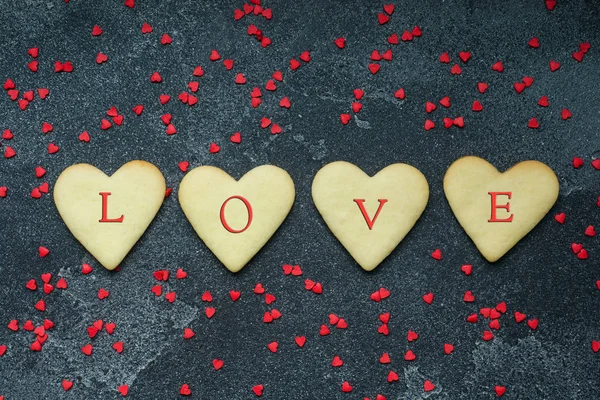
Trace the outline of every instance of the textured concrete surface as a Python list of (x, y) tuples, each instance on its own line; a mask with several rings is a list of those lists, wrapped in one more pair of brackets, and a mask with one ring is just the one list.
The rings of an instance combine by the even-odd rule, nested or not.
[[(250, 399), (253, 385), (264, 384), (263, 399), (360, 399), (381, 393), (389, 399), (493, 399), (495, 385), (505, 385), (505, 399), (590, 399), (600, 397), (600, 356), (590, 349), (591, 340), (600, 340), (599, 239), (582, 234), (590, 223), (600, 229), (600, 173), (589, 165), (600, 153), (599, 68), (600, 4), (592, 1), (561, 1), (551, 13), (541, 0), (489, 2), (427, 0), (398, 2), (389, 23), (380, 27), (376, 20), (383, 3), (370, 1), (268, 1), (274, 19), (250, 17), (234, 22), (232, 10), (242, 2), (138, 0), (134, 9), (125, 8), (121, 1), (3, 1), (0, 17), (0, 82), (12, 77), (20, 90), (50, 88), (48, 100), (35, 99), (23, 113), (4, 93), (0, 94), (0, 129), (12, 129), (15, 139), (0, 141), (18, 151), (13, 159), (0, 158), (0, 186), (8, 186), (8, 196), (0, 200), (0, 344), (9, 348), (0, 361), (0, 394), (7, 399), (119, 399), (118, 385), (130, 384), (129, 399), (177, 399), (181, 384), (189, 383), (194, 399)], [(36, 201), (28, 194), (44, 180), (52, 185), (61, 171), (75, 162), (88, 162), (110, 173), (136, 157), (157, 164), (175, 192), (183, 174), (176, 165), (186, 159), (192, 167), (208, 164), (221, 167), (237, 178), (259, 164), (271, 163), (288, 170), (295, 182), (298, 196), (289, 216), (275, 236), (240, 274), (229, 274), (196, 236), (173, 195), (167, 199), (153, 223), (116, 273), (106, 271), (76, 242), (60, 219), (49, 193)], [(353, 162), (371, 174), (393, 162), (406, 162), (422, 170), (430, 183), (431, 195), (427, 209), (411, 233), (374, 273), (363, 273), (328, 230), (310, 200), (311, 178), (326, 163), (341, 159)], [(502, 170), (524, 159), (537, 159), (553, 167), (561, 183), (561, 196), (550, 214), (502, 260), (492, 265), (482, 258), (454, 218), (443, 195), (442, 176), (452, 161), (470, 153), (487, 159)], [(465, 316), (505, 300), (509, 309), (491, 342), (481, 340), (488, 323), (466, 324)], [(56, 324), (40, 354), (28, 350), (35, 334), (5, 329), (10, 319), (40, 323), (48, 317)], [(65, 277), (70, 287), (47, 295), (25, 289), (25, 282), (46, 272)], [(173, 274), (164, 289), (178, 292), (175, 304), (152, 295), (153, 271), (167, 267)], [(250, 90), (264, 85), (276, 68), (285, 74), (275, 93), (263, 92), (263, 103), (257, 110), (250, 107)], [(273, 305), (284, 315), (272, 324), (261, 323), (268, 306), (252, 290), (257, 281), (278, 298)], [(371, 50), (392, 48), (395, 57), (374, 76), (367, 70)], [(364, 88), (363, 110), (345, 127), (339, 121), (340, 113), (351, 112), (352, 89)], [(349, 328), (321, 338), (318, 332), (330, 312), (347, 319)], [(424, 36), (396, 46), (387, 45), (387, 36), (420, 25)], [(175, 99), (191, 80), (199, 80), (198, 104), (189, 108)], [(85, 328), (98, 318), (118, 324), (112, 337), (104, 331), (90, 341)], [(100, 121), (112, 105), (125, 116), (123, 126), (100, 131)], [(245, 32), (252, 22), (274, 41), (266, 50)], [(450, 95), (452, 107), (425, 114), (425, 101), (435, 101)], [(313, 60), (292, 73), (288, 60), (309, 49)], [(514, 310), (540, 320), (536, 332), (512, 319)], [(40, 46), (39, 73), (29, 72), (27, 48)], [(200, 295), (210, 289), (217, 314), (208, 321)], [(208, 60), (211, 49), (236, 62), (232, 71)], [(170, 111), (179, 133), (168, 138), (159, 116)], [(442, 118), (464, 115), (465, 129), (443, 129)], [(276, 137), (258, 126), (265, 115), (284, 128)], [(511, 85), (526, 75), (536, 78), (534, 84), (518, 96)], [(377, 333), (380, 312), (391, 312), (389, 337)], [(581, 64), (570, 58), (582, 40), (593, 44)], [(305, 277), (323, 283), (324, 293), (318, 296), (303, 289)], [(54, 60), (71, 61), (76, 69), (70, 74), (52, 72)], [(301, 264), (304, 277), (283, 276), (281, 264)], [(368, 295), (383, 285), (392, 295), (380, 303), (371, 302)], [(590, 257), (579, 261), (569, 248), (572, 242), (583, 243)], [(570, 164), (574, 155), (584, 158), (587, 164), (577, 171)], [(245, 86), (234, 85), (235, 74), (242, 71), (249, 80)], [(182, 336), (183, 327), (192, 327), (197, 336), (187, 342)], [(40, 130), (43, 120), (52, 123), (55, 131), (45, 136)], [(242, 132), (243, 142), (236, 146), (227, 139), (236, 131)], [(538, 36), (542, 47), (533, 50), (526, 45), (531, 36)], [(465, 64), (458, 60), (458, 51), (472, 51), (472, 58)], [(390, 369), (399, 373), (400, 381), (390, 384), (385, 380)], [(296, 334), (308, 337), (303, 350), (293, 344)], [(459, 266), (473, 263), (473, 276), (464, 277)], [(560, 117), (561, 108), (571, 109), (574, 118), (564, 122)], [(568, 221), (560, 226), (551, 216), (565, 211)], [(185, 281), (173, 278), (177, 267), (190, 273)], [(37, 164), (49, 171), (42, 180), (34, 178)], [(377, 362), (383, 351), (392, 355), (390, 366)], [(151, 85), (149, 76), (159, 70), (164, 82)], [(542, 127), (536, 130), (526, 128), (531, 117), (537, 117)], [(223, 147), (218, 154), (209, 154), (208, 147), (213, 140)], [(99, 50), (110, 58), (103, 66), (94, 62)], [(196, 64), (205, 67), (205, 77), (191, 77)], [(293, 102), (290, 111), (277, 105), (285, 95)], [(48, 309), (43, 314), (32, 307), (42, 297)], [(405, 340), (409, 328), (421, 335), (415, 343)], [(76, 140), (83, 129), (90, 131), (91, 143)], [(450, 65), (437, 61), (444, 50), (454, 59)], [(470, 111), (475, 98), (485, 105), (482, 113)], [(462, 295), (471, 289), (477, 301), (464, 304)], [(432, 118), (438, 127), (425, 133), (424, 119)], [(340, 392), (345, 379), (355, 387), (350, 395)], [(425, 378), (437, 385), (429, 394), (422, 391)], [(502, 59), (505, 72), (492, 72), (491, 64)], [(79, 349), (90, 342), (95, 352), (88, 358)], [(478, 80), (491, 85), (484, 95), (476, 91)], [(56, 155), (46, 153), (50, 141), (62, 147)], [(228, 297), (231, 288), (243, 292), (235, 304)], [(155, 31), (143, 36), (139, 30), (146, 20)], [(166, 92), (174, 98), (162, 107), (157, 97)], [(80, 274), (84, 261), (95, 267), (91, 275)], [(341, 368), (330, 367), (334, 354), (345, 360)], [(75, 381), (70, 392), (60, 388), (63, 378)], [(162, 32), (172, 35), (172, 45), (160, 45)], [(553, 58), (563, 65), (552, 74), (547, 65)], [(420, 297), (431, 290), (436, 296), (431, 306)], [(110, 346), (119, 339), (126, 345), (119, 355)], [(403, 361), (407, 348), (417, 353), (416, 361)], [(454, 354), (443, 355), (443, 343), (455, 344)], [(346, 36), (346, 48), (340, 51), (332, 41)], [(271, 354), (265, 345), (278, 340), (279, 353)], [(449, 74), (455, 61), (464, 69), (460, 76)], [(392, 94), (403, 86), (407, 99), (398, 101)], [(48, 246), (51, 255), (40, 259), (37, 247)], [(221, 371), (212, 368), (213, 357), (225, 360)], [(98, 288), (109, 289), (110, 298), (99, 301)], [(536, 105), (541, 95), (549, 96), (549, 108)], [(99, 38), (90, 34), (95, 23), (105, 31)], [(130, 109), (144, 103), (145, 111), (139, 118)], [(440, 262), (429, 256), (437, 247), (444, 253)]]

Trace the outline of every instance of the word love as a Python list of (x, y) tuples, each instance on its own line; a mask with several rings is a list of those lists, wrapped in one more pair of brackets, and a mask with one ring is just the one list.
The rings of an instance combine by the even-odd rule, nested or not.
[[(329, 228), (360, 266), (367, 271), (373, 270), (391, 253), (410, 231), (426, 208), (429, 192), (427, 180), (419, 170), (407, 164), (392, 164), (371, 177), (352, 164), (339, 161), (324, 166), (315, 176), (312, 187), (312, 196), (316, 207)], [(295, 196), (294, 183), (287, 172), (275, 166), (264, 165), (254, 168), (237, 181), (219, 168), (208, 166), (198, 167), (188, 173), (181, 182), (178, 196), (183, 212), (202, 241), (230, 271), (236, 272), (243, 268), (274, 234), (291, 210)], [(57, 180), (54, 191), (55, 202), (61, 216), (73, 234), (91, 254), (108, 269), (115, 269), (147, 228), (161, 206), (165, 191), (164, 178), (158, 169), (145, 161), (131, 161), (109, 177), (91, 165), (79, 164), (67, 168)], [(558, 197), (558, 181), (550, 168), (536, 161), (524, 161), (502, 174), (484, 160), (476, 157), (464, 157), (453, 163), (444, 176), (445, 194), (456, 217), (486, 259), (492, 262), (498, 260), (538, 223), (550, 209)]]

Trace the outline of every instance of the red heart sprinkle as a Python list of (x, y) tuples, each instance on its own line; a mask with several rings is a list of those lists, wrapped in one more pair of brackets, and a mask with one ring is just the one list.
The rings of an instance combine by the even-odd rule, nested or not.
[(549, 62), (549, 67), (552, 73), (559, 69), (561, 65), (560, 64), (559, 62), (553, 60)]
[(121, 341), (117, 342), (115, 342), (112, 346), (115, 351), (120, 354), (121, 353), (123, 352), (124, 348), (124, 343)]
[(554, 219), (561, 224), (564, 224), (566, 216), (566, 214), (564, 213), (559, 213), (554, 216)]
[(13, 319), (13, 320), (10, 321), (8, 325), (8, 329), (15, 332), (18, 331), (18, 321)]
[(176, 298), (176, 292), (169, 292), (165, 294), (165, 299), (170, 303), (171, 303), (175, 302)]
[(32, 291), (38, 290), (37, 289), (37, 284), (35, 280), (36, 279), (32, 279), (28, 281), (26, 285), (26, 288)]
[(483, 94), (488, 88), (488, 84), (483, 82), (478, 82), (477, 87), (479, 92)]
[(281, 99), (279, 104), (280, 106), (281, 107), (289, 109), (291, 106), (291, 105), (290, 101), (288, 97), (285, 97)]
[[(47, 248), (43, 246), (39, 246), (38, 251), (40, 257), (45, 257), (51, 252)], [(44, 280), (47, 275), (52, 276), (49, 274), (43, 274), (42, 276), (42, 280), (46, 283), (50, 282), (48, 277), (48, 281)]]
[(506, 388), (503, 386), (496, 385), (494, 389), (495, 392), (498, 397), (502, 397), (505, 393), (506, 392)]
[(380, 25), (382, 25), (388, 22), (390, 18), (389, 17), (389, 16), (383, 13), (379, 13), (378, 16), (378, 21)]
[(526, 86), (524, 83), (520, 82), (517, 82), (513, 85), (515, 90), (518, 94), (522, 93)]
[(203, 66), (196, 66), (193, 71), (193, 75), (197, 77), (200, 77), (204, 75), (204, 71), (202, 67)]
[(8, 94), (11, 100), (13, 101), (17, 99), (19, 95), (19, 91), (15, 89), (10, 89), (12, 90), (8, 90), (7, 94)]
[(299, 57), (300, 59), (301, 60), (307, 63), (311, 61), (311, 59), (310, 52), (306, 51), (302, 53), (301, 53)]
[(185, 340), (186, 340), (190, 339), (195, 336), (195, 335), (194, 331), (190, 328), (185, 328), (184, 331), (183, 336)]
[(243, 73), (238, 73), (235, 78), (235, 83), (241, 85), (246, 83), (246, 78)]
[(206, 307), (205, 312), (206, 317), (209, 319), (213, 317), (216, 312), (216, 309), (212, 307)]
[(166, 129), (166, 134), (168, 135), (172, 135), (177, 133), (176, 127), (172, 124), (169, 124)]
[(33, 72), (37, 72), (39, 64), (37, 60), (35, 60), (30, 62), (29, 62), (27, 66)]
[(500, 73), (504, 71), (504, 67), (502, 61), (498, 61), (492, 65), (492, 70)]
[(38, 95), (42, 100), (46, 98), (48, 96), (49, 92), (49, 90), (44, 88), (39, 88), (38, 90), (37, 88), (38, 94)]
[(382, 58), (387, 61), (392, 61), (393, 57), (393, 52), (389, 49), (382, 54)]
[(231, 59), (227, 59), (223, 61), (223, 64), (227, 70), (231, 70), (232, 69), (234, 65), (234, 61)]
[(405, 42), (408, 41), (412, 41), (413, 37), (412, 33), (410, 31), (406, 30), (407, 31), (404, 31), (401, 37), (401, 40)]
[(591, 163), (591, 164), (596, 170), (600, 170), (600, 158), (596, 159), (594, 159)]
[(343, 125), (347, 125), (349, 122), (351, 118), (351, 115), (349, 114), (344, 114), (346, 113), (340, 115), (341, 124), (342, 123)]
[(391, 361), (391, 359), (388, 353), (383, 353), (381, 357), (379, 358), (379, 362), (382, 364), (389, 364)]
[(529, 40), (528, 45), (533, 48), (539, 48), (540, 44), (539, 39), (536, 37), (534, 37)]
[(577, 243), (572, 243), (571, 245), (572, 251), (576, 254), (580, 252), (583, 248), (583, 246), (581, 244)]
[(584, 165), (584, 161), (582, 158), (578, 157), (574, 157), (572, 161), (572, 163), (573, 167), (577, 169)]
[(234, 20), (239, 20), (244, 17), (245, 14), (243, 10), (237, 9), (235, 9), (234, 12)]
[(220, 146), (213, 142), (212, 142), (209, 147), (209, 153), (214, 154), (219, 152), (220, 150)]
[(432, 304), (434, 297), (433, 293), (430, 292), (422, 296), (423, 301), (427, 303), (428, 304)]
[(435, 124), (434, 122), (430, 120), (426, 120), (424, 125), (424, 129), (427, 131), (431, 130), (431, 129), (435, 128)]
[(440, 105), (445, 106), (443, 107), (449, 108), (451, 106), (450, 97), (448, 96), (446, 96), (439, 100)]
[(163, 34), (161, 37), (160, 41), (162, 45), (167, 45), (172, 43), (172, 39), (167, 33), (163, 33)]
[(396, 372), (392, 371), (391, 370), (388, 374), (387, 379), (388, 383), (391, 383), (399, 380), (399, 378)]
[(489, 341), (493, 339), (494, 337), (493, 333), (491, 331), (487, 331), (487, 330), (483, 332), (483, 340), (485, 341)]
[(577, 255), (578, 259), (583, 260), (587, 259), (588, 258), (588, 254), (586, 249), (582, 249)]
[(472, 111), (477, 112), (479, 112), (483, 110), (483, 107), (480, 101), (476, 100), (473, 103), (472, 107)]
[(37, 199), (41, 198), (41, 196), (42, 196), (40, 191), (39, 188), (34, 188), (31, 193), (31, 197)]
[(180, 389), (179, 394), (184, 396), (188, 396), (192, 394), (192, 393), (191, 389), (190, 389), (188, 384), (183, 384)]
[(352, 391), (352, 386), (346, 381), (344, 381), (341, 387), (341, 391), (345, 393), (353, 392)]
[(572, 114), (568, 109), (564, 108), (561, 113), (561, 117), (563, 120), (567, 120), (571, 118), (572, 116)]
[(0, 186), (0, 198), (5, 198), (7, 194), (7, 187), (5, 186)]
[(320, 336), (325, 336), (330, 334), (330, 329), (325, 325), (321, 325), (319, 332)]
[(594, 353), (598, 353), (600, 350), (600, 341), (598, 341), (592, 340), (592, 349)]
[(458, 75), (462, 73), (462, 71), (461, 67), (457, 64), (455, 64), (451, 69), (451, 74), (456, 75)]
[(387, 324), (389, 322), (390, 318), (390, 314), (391, 313), (387, 312), (379, 315), (379, 319), (382, 323)]
[(429, 392), (434, 390), (435, 388), (435, 386), (430, 380), (426, 380), (424, 383), (423, 387), (425, 392)]
[(296, 336), (295, 339), (295, 343), (296, 343), (298, 347), (302, 348), (305, 345), (306, 341), (306, 337), (304, 336)]
[(370, 72), (374, 75), (380, 70), (380, 65), (378, 64), (371, 63), (368, 67)]
[(73, 386), (73, 382), (68, 380), (64, 379), (61, 384), (62, 387), (64, 391), (69, 391)]
[(463, 297), (463, 301), (466, 302), (471, 302), (475, 301), (475, 298), (471, 291), (466, 291)]
[(429, 102), (426, 102), (425, 109), (427, 113), (431, 113), (433, 111), (437, 108), (435, 104), (431, 102), (427, 101)]
[(230, 136), (230, 141), (233, 143), (237, 144), (241, 143), (241, 133), (239, 132), (235, 132), (234, 134)]
[(536, 319), (532, 319), (527, 321), (528, 326), (533, 330), (536, 330), (538, 326), (538, 320)]
[(278, 342), (272, 342), (267, 345), (267, 346), (269, 350), (273, 353), (276, 353), (278, 349)]
[(217, 50), (212, 50), (210, 55), (209, 57), (210, 61), (214, 61), (212, 62), (219, 60), (221, 57)]
[(345, 46), (346, 39), (343, 37), (341, 37), (334, 40), (335, 45), (340, 49), (343, 49)]
[(66, 280), (64, 279), (66, 278), (61, 278), (57, 281), (56, 286), (56, 288), (63, 290), (68, 288), (68, 285)]
[(352, 109), (354, 113), (359, 113), (362, 108), (362, 104), (358, 102), (353, 102), (352, 105)]
[(532, 129), (536, 129), (540, 127), (539, 123), (536, 118), (531, 118), (528, 123), (528, 127)]
[(466, 264), (461, 266), (461, 270), (464, 274), (468, 276), (471, 275), (472, 271), (472, 265)]
[(112, 118), (114, 123), (120, 126), (121, 126), (124, 119), (123, 115), (118, 115)]
[(99, 52), (96, 57), (96, 62), (97, 64), (101, 64), (107, 61), (108, 59), (108, 57), (104, 54), (100, 52)]
[(532, 77), (526, 76), (522, 78), (522, 80), (526, 87), (530, 87), (533, 84), (534, 80)]
[(301, 65), (299, 61), (295, 59), (291, 59), (290, 62), (290, 69), (294, 71), (298, 69)]
[(373, 50), (371, 54), (370, 59), (374, 61), (379, 61), (383, 58), (382, 57), (378, 50)]
[(507, 306), (505, 302), (500, 302), (494, 309), (503, 314), (506, 313), (507, 309)]
[(142, 33), (144, 34), (152, 32), (152, 25), (146, 22), (145, 21), (142, 25)]
[(218, 371), (219, 370), (224, 366), (224, 361), (219, 359), (213, 359), (212, 364), (213, 364), (213, 368)]
[(395, 5), (393, 4), (387, 4), (383, 6), (385, 13), (391, 16), (394, 11), (395, 7)]
[(382, 287), (382, 288), (379, 289), (379, 293), (382, 300), (390, 296), (390, 291)]
[(442, 253), (440, 249), (436, 249), (431, 255), (435, 260), (441, 260), (442, 256)]
[(415, 26), (411, 32), (414, 37), (421, 37), (422, 35), (422, 31), (420, 27), (419, 26)]
[(573, 53), (572, 52), (572, 56), (576, 61), (581, 62), (582, 62), (583, 59), (585, 54), (583, 51), (577, 51)]
[(139, 116), (140, 115), (141, 115), (144, 109), (144, 106), (142, 105), (137, 105), (132, 109), (135, 114)]
[(162, 77), (158, 72), (154, 72), (151, 76), (150, 78), (151, 82), (155, 83), (159, 83), (162, 82)]
[(459, 58), (461, 59), (463, 63), (466, 63), (471, 57), (471, 53), (469, 52), (460, 52), (459, 54)]
[(447, 355), (451, 354), (454, 350), (454, 346), (451, 344), (446, 344), (448, 343), (444, 344), (444, 353)]
[(252, 387), (252, 390), (256, 396), (261, 397), (263, 393), (264, 387), (263, 385), (256, 385)]
[(490, 321), (489, 325), (490, 329), (499, 330), (500, 328), (500, 324), (498, 319), (493, 319), (495, 320)]
[(348, 325), (344, 318), (340, 318), (336, 325), (336, 328), (339, 329), (347, 329), (348, 327)]
[(579, 44), (579, 46), (580, 50), (584, 53), (587, 53), (591, 47), (591, 44), (588, 42), (583, 42)]
[(515, 317), (515, 321), (519, 324), (527, 319), (527, 315), (524, 314), (517, 311), (516, 310), (514, 315)]
[(333, 359), (331, 363), (332, 366), (335, 367), (341, 367), (343, 365), (343, 361), (340, 357), (336, 355)]
[(412, 361), (416, 359), (416, 355), (414, 354), (412, 350), (408, 350), (405, 354), (404, 359), (407, 361)]
[[(118, 387), (118, 389), (119, 393), (123, 396), (127, 396), (129, 390), (129, 386), (127, 385), (122, 385)], [(133, 3), (133, 0), (127, 0), (126, 0), (126, 4), (129, 1), (132, 3)]]
[(549, 105), (548, 97), (547, 96), (543, 96), (539, 99), (538, 104), (539, 106), (544, 107), (548, 107)]
[(441, 54), (439, 58), (440, 62), (445, 63), (450, 63), (451, 60), (449, 55), (448, 52), (445, 52)]
[(102, 300), (106, 298), (109, 297), (109, 293), (106, 289), (100, 288), (98, 292), (98, 297), (101, 301)]
[(551, 11), (556, 7), (557, 3), (557, 1), (555, 0), (546, 0), (545, 3), (548, 10)]
[(405, 92), (403, 88), (400, 88), (394, 93), (394, 97), (401, 100), (405, 99)]
[(16, 86), (13, 80), (9, 78), (7, 78), (3, 86), (4, 89), (7, 90), (14, 89)]
[(388, 336), (389, 334), (389, 328), (387, 324), (382, 324), (384, 325), (379, 326), (378, 331), (378, 333), (385, 335), (383, 336)]
[(266, 291), (265, 290), (260, 282), (255, 285), (254, 292), (256, 294), (262, 294)]
[(272, 9), (268, 8), (268, 9), (263, 10), (261, 14), (265, 19), (270, 20), (272, 19)]
[(103, 130), (107, 130), (111, 128), (112, 126), (111, 122), (106, 119), (102, 119), (101, 124), (101, 129)]
[(85, 344), (81, 349), (82, 353), (83, 353), (88, 356), (92, 356), (91, 355), (93, 351), (93, 348), (91, 344)]
[(42, 132), (45, 134), (51, 132), (53, 130), (53, 126), (49, 123), (47, 122), (43, 122), (42, 127)]

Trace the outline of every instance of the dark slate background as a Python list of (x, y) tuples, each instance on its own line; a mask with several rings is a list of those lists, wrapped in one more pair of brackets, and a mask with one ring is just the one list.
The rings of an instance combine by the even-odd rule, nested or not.
[[(0, 15), (0, 81), (10, 76), (21, 90), (49, 87), (49, 99), (35, 100), (24, 113), (5, 95), (0, 95), (0, 128), (13, 130), (16, 158), (0, 160), (0, 185), (8, 185), (9, 195), (0, 201), (0, 319), (3, 327), (13, 318), (41, 323), (46, 316), (57, 324), (40, 354), (28, 350), (34, 333), (0, 328), (0, 343), (9, 347), (0, 361), (0, 394), (9, 399), (119, 399), (118, 385), (130, 384), (130, 399), (174, 399), (183, 383), (189, 383), (195, 399), (251, 399), (253, 384), (265, 384), (264, 399), (360, 399), (382, 393), (389, 399), (492, 399), (494, 384), (507, 386), (506, 399), (588, 399), (600, 397), (600, 355), (591, 351), (590, 340), (600, 340), (600, 292), (593, 285), (599, 278), (600, 239), (582, 235), (589, 223), (600, 227), (600, 209), (594, 205), (600, 192), (600, 174), (589, 162), (600, 155), (599, 66), (600, 2), (579, 0), (563, 1), (550, 13), (541, 1), (452, 1), (424, 0), (399, 2), (389, 24), (378, 26), (381, 1), (267, 1), (275, 16), (270, 22), (255, 16), (235, 22), (231, 14), (242, 2), (138, 0), (134, 9), (125, 8), (121, 1), (5, 0)], [(104, 270), (72, 237), (54, 207), (51, 194), (35, 201), (28, 194), (45, 179), (52, 185), (62, 170), (73, 163), (88, 162), (111, 174), (128, 160), (140, 158), (158, 165), (174, 192), (117, 273)], [(237, 178), (255, 166), (270, 162), (287, 170), (296, 183), (297, 198), (289, 217), (265, 248), (237, 275), (229, 274), (197, 237), (177, 204), (176, 189), (182, 177), (176, 163), (187, 159), (192, 167), (206, 164), (221, 167)], [(427, 209), (410, 234), (374, 273), (363, 272), (326, 228), (310, 198), (311, 179), (324, 164), (337, 160), (351, 161), (371, 175), (392, 162), (406, 162), (420, 169), (429, 180), (431, 195)], [(479, 155), (503, 170), (524, 159), (540, 160), (555, 169), (561, 185), (560, 199), (545, 219), (497, 264), (486, 263), (454, 218), (443, 195), (442, 177), (449, 164), (463, 155)], [(386, 37), (416, 26), (422, 26), (423, 37), (392, 47), (395, 56), (373, 77), (367, 70), (371, 50), (389, 48)], [(466, 315), (506, 300), (509, 309), (493, 342), (481, 341), (488, 323), (467, 324)], [(178, 292), (174, 305), (150, 293), (155, 269), (182, 267), (190, 274), (187, 280), (170, 279), (164, 288)], [(47, 295), (27, 291), (24, 283), (46, 271), (66, 278), (70, 288)], [(186, 86), (195, 65), (203, 65), (207, 75), (200, 78), (199, 103), (190, 109), (175, 98)], [(259, 109), (250, 108), (250, 89), (264, 85), (276, 68), (286, 77), (275, 93), (265, 93)], [(258, 281), (274, 296), (283, 317), (270, 325), (261, 322), (268, 305), (251, 290)], [(339, 121), (339, 113), (350, 111), (353, 88), (365, 89), (364, 110), (345, 127)], [(348, 320), (349, 328), (321, 338), (317, 332), (331, 312)], [(99, 318), (118, 324), (113, 337), (103, 332), (90, 342), (85, 328)], [(100, 120), (113, 105), (126, 117), (123, 126), (100, 132)], [(245, 33), (249, 23), (257, 24), (274, 43), (266, 50)], [(537, 332), (515, 322), (511, 313), (517, 310), (541, 321)], [(289, 70), (289, 59), (309, 49), (314, 59), (294, 73)], [(450, 95), (453, 107), (425, 115), (424, 104)], [(257, 126), (262, 116), (272, 117), (285, 131), (276, 137)], [(212, 48), (236, 62), (232, 72), (207, 59)], [(40, 72), (29, 72), (27, 48), (40, 46)], [(207, 321), (200, 296), (210, 289), (217, 315)], [(437, 58), (446, 50), (464, 71), (456, 77)], [(167, 138), (159, 115), (170, 111), (179, 134)], [(378, 313), (391, 312), (389, 337), (377, 334)], [(443, 129), (442, 117), (465, 116), (466, 128)], [(583, 40), (593, 45), (581, 65), (570, 57)], [(304, 290), (303, 278), (323, 282), (325, 292), (319, 296)], [(536, 82), (519, 96), (511, 85), (529, 74)], [(570, 251), (571, 242), (582, 242), (591, 256), (582, 262)], [(76, 70), (70, 74), (54, 74), (55, 60), (72, 61)], [(301, 264), (303, 277), (283, 276), (281, 264)], [(377, 304), (368, 295), (383, 285), (391, 291), (391, 297)], [(237, 72), (245, 72), (249, 83), (241, 87), (232, 83)], [(578, 171), (571, 167), (572, 156), (582, 156), (587, 164)], [(243, 143), (237, 146), (227, 140), (234, 131), (242, 131)], [(40, 164), (49, 171), (43, 180), (36, 180), (33, 169)], [(476, 91), (476, 81), (488, 81), (490, 88), (483, 96)], [(385, 377), (391, 368), (401, 376), (399, 382), (388, 384)], [(79, 272), (82, 262), (91, 263), (95, 271), (86, 277)], [(83, 129), (91, 132), (91, 143), (81, 143), (76, 138)], [(197, 337), (184, 342), (182, 328), (193, 327)], [(42, 297), (49, 308), (43, 315), (32, 307)], [(474, 99), (482, 100), (484, 112), (474, 113), (469, 110)], [(474, 275), (465, 278), (459, 266), (472, 262)], [(159, 42), (163, 31), (172, 35), (173, 44), (163, 47)], [(307, 343), (302, 350), (293, 343), (295, 335), (306, 335)], [(459, 50), (474, 54), (466, 65), (457, 60)], [(561, 70), (550, 74), (548, 63), (552, 58), (562, 63)], [(422, 125), (429, 116), (439, 127), (426, 133)], [(100, 287), (110, 290), (110, 297), (102, 302), (95, 297)], [(563, 210), (568, 217), (561, 227), (551, 216)], [(332, 40), (345, 35), (348, 47), (338, 50)], [(94, 356), (84, 356), (79, 348), (92, 341)], [(42, 260), (36, 252), (39, 245), (49, 247), (51, 254)], [(163, 74), (162, 85), (148, 82), (153, 71)], [(390, 366), (377, 363), (384, 350), (392, 356)], [(139, 33), (144, 20), (155, 28), (149, 36)], [(408, 98), (398, 102), (392, 93), (403, 86)], [(161, 92), (174, 96), (165, 107), (157, 102)], [(228, 290), (242, 290), (241, 300), (231, 303)], [(43, 136), (41, 122), (52, 122), (55, 131)], [(569, 122), (559, 118), (563, 106), (574, 112)], [(476, 303), (462, 302), (464, 291), (473, 290)], [(339, 391), (345, 379), (355, 387), (350, 395)], [(110, 346), (119, 339), (126, 343), (120, 356)], [(414, 344), (405, 339), (408, 328), (421, 336)], [(219, 154), (207, 153), (212, 140), (223, 146)], [(265, 344), (277, 340), (280, 352), (271, 355)], [(418, 354), (416, 362), (403, 361), (407, 348)], [(526, 41), (539, 36), (542, 47), (531, 50)], [(547, 110), (535, 104), (542, 94), (550, 98)], [(436, 384), (434, 392), (422, 392), (425, 378)], [(290, 111), (277, 106), (283, 96), (291, 98)], [(541, 129), (527, 129), (529, 118), (538, 117)], [(435, 302), (427, 306), (420, 297), (432, 290)], [(212, 358), (224, 359), (224, 369), (213, 371)], [(490, 68), (499, 59), (506, 64), (501, 75)], [(46, 154), (50, 141), (62, 147), (58, 154)], [(335, 354), (345, 361), (337, 370), (329, 365)], [(59, 382), (74, 379), (74, 388), (65, 393)], [(436, 247), (444, 251), (442, 262), (429, 257)], [(104, 28), (102, 37), (90, 36), (94, 23)], [(110, 59), (101, 66), (94, 61), (99, 50)], [(146, 105), (140, 118), (130, 111), (135, 104)], [(453, 355), (442, 354), (445, 342), (456, 345)]]

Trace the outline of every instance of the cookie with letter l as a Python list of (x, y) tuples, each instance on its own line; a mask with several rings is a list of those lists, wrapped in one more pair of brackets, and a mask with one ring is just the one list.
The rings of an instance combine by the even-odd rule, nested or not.
[(556, 176), (552, 169), (541, 162), (529, 160), (518, 163), (503, 173), (499, 172), (496, 168), (485, 160), (471, 155), (457, 160), (448, 168), (444, 177), (444, 191), (451, 208), (459, 222), (484, 257), (491, 262), (497, 261), (538, 224), (556, 202), (559, 192), (559, 184)]
[(115, 269), (143, 234), (160, 208), (164, 199), (166, 187), (163, 175), (153, 164), (138, 159), (125, 164), (110, 177), (100, 170), (90, 164), (75, 164), (65, 169), (56, 181), (53, 194), (55, 204), (64, 222), (75, 237), (104, 267), (110, 270)]
[(419, 170), (407, 164), (391, 164), (371, 177), (356, 166), (348, 162), (338, 161), (326, 165), (316, 174), (312, 186), (312, 195), (315, 205), (329, 228), (359, 265), (367, 271), (373, 270), (391, 253), (412, 228), (423, 212), (428, 201), (429, 191), (427, 180)]
[(279, 167), (268, 165), (262, 165), (251, 170), (237, 181), (221, 169), (210, 166), (198, 167), (187, 173), (180, 185), (178, 195), (180, 204), (187, 218), (200, 238), (230, 272), (239, 272), (267, 242), (285, 219), (293, 204), (295, 196), (294, 184), (288, 173)]

